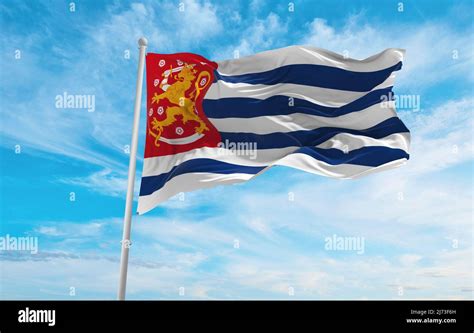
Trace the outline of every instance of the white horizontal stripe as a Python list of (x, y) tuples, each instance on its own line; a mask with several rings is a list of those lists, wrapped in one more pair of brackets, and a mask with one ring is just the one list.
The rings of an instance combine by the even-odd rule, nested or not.
[[(199, 158), (205, 158), (212, 159), (232, 164), (247, 166), (267, 166), (297, 150), (298, 146), (273, 149), (265, 149), (253, 151), (234, 151), (222, 148), (216, 148), (206, 147), (193, 150), (188, 152), (158, 157), (144, 158), (142, 177), (154, 176), (169, 172), (175, 166), (187, 161)], [(409, 133), (399, 133), (390, 135), (384, 138), (376, 139), (364, 136), (341, 133), (317, 146), (317, 147), (326, 149), (333, 148), (347, 152), (367, 146), (379, 146), (397, 149), (402, 149), (408, 152), (409, 140)]]
[[(243, 151), (240, 156), (238, 151), (221, 148), (204, 147), (183, 153), (158, 157), (146, 158), (144, 160), (142, 177), (153, 176), (168, 172), (175, 166), (187, 161), (199, 158), (203, 158), (212, 159), (227, 163), (246, 166), (266, 166), (283, 157), (297, 150), (300, 147), (288, 147), (276, 149), (270, 149), (250, 151)], [(248, 153), (245, 156), (243, 153)]]
[[(165, 184), (162, 188), (147, 196), (140, 196), (138, 202), (138, 213), (143, 214), (150, 210), (160, 203), (181, 192), (187, 192), (199, 189), (214, 187), (220, 185), (243, 182), (257, 176), (270, 168), (270, 166), (256, 175), (235, 173), (231, 174), (197, 173), (191, 173), (179, 175), (173, 178)], [(273, 164), (291, 167), (312, 173), (337, 178), (354, 178), (371, 173), (389, 169), (399, 166), (405, 163), (407, 159), (402, 159), (390, 162), (378, 167), (363, 166), (347, 164), (335, 165), (331, 165), (313, 158), (304, 154), (292, 154)]]
[(267, 116), (248, 118), (208, 118), (219, 132), (227, 132), (250, 133), (262, 135), (278, 132), (286, 133), (296, 131), (314, 130), (323, 127), (334, 127), (357, 130), (367, 129), (376, 125), (385, 120), (397, 116), (394, 107), (394, 102), (384, 104), (379, 103), (361, 111), (353, 112), (336, 117), (330, 117), (318, 116), (300, 113), (294, 113), (289, 115)]
[(399, 49), (388, 49), (378, 54), (362, 60), (358, 60), (345, 57), (336, 53), (321, 49), (308, 46), (292, 46), (288, 47), (264, 52), (238, 59), (227, 60), (218, 62), (218, 71), (224, 75), (237, 75), (262, 72), (271, 70), (282, 66), (296, 64), (310, 64), (330, 66), (352, 71), (361, 72), (368, 72), (381, 70), (392, 66), (403, 60), (405, 50)]
[(410, 133), (398, 133), (390, 135), (380, 139), (376, 139), (371, 137), (346, 133), (340, 133), (328, 140), (316, 146), (317, 148), (328, 149), (338, 149), (347, 152), (365, 147), (380, 146), (403, 150), (407, 152), (409, 151), (410, 137)]
[[(212, 84), (205, 96), (205, 99), (213, 100), (223, 98), (227, 98), (238, 97), (243, 98), (266, 99), (272, 96), (281, 95), (305, 100), (315, 104), (331, 107), (340, 107), (356, 100), (367, 94), (369, 92), (357, 92), (333, 89), (294, 84), (287, 83), (270, 85), (239, 83), (231, 83), (219, 80), (218, 82)], [(395, 75), (391, 74), (389, 78), (373, 89), (374, 90), (386, 88), (393, 86)]]
[(168, 181), (162, 188), (149, 195), (139, 197), (137, 210), (139, 214), (144, 214), (153, 208), (158, 204), (181, 192), (188, 192), (199, 189), (214, 187), (220, 185), (242, 182), (250, 179), (255, 175), (249, 174), (241, 174), (237, 173), (229, 174), (199, 173), (189, 173), (177, 176)]
[(315, 159), (310, 156), (305, 154), (296, 153), (287, 156), (273, 164), (276, 165), (287, 166), (311, 173), (336, 178), (347, 179), (351, 179), (372, 173), (397, 167), (404, 164), (407, 160), (404, 158), (381, 165), (377, 167), (348, 164), (332, 165), (322, 161)]

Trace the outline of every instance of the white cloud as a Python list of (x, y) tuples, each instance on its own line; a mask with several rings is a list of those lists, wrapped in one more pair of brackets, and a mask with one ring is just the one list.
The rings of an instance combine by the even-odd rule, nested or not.
[(67, 221), (55, 222), (48, 221), (44, 222), (39, 222), (40, 226), (35, 229), (35, 234), (43, 235), (47, 237), (53, 237), (61, 241), (64, 239), (68, 240), (75, 239), (85, 239), (98, 238), (104, 234), (105, 229), (114, 224), (117, 224), (118, 219), (108, 219), (104, 220), (94, 220), (87, 223), (80, 223)]
[(258, 217), (248, 216), (241, 218), (241, 222), (245, 224), (249, 229), (255, 232), (260, 235), (270, 239), (275, 237), (274, 233), (265, 221)]
[(59, 231), (56, 227), (52, 226), (40, 226), (37, 230), (38, 233), (43, 235), (50, 236), (60, 236), (64, 235), (63, 233)]
[(400, 259), (401, 264), (407, 266), (412, 266), (418, 263), (423, 257), (419, 255), (415, 254), (405, 254), (401, 256), (400, 255), (399, 261)]
[[(127, 190), (127, 177), (123, 174), (118, 174), (109, 169), (104, 169), (84, 177), (76, 177), (59, 179), (59, 182), (70, 185), (81, 186), (95, 192), (110, 196), (119, 197), (124, 197)], [(136, 193), (138, 193), (139, 184), (137, 179), (134, 188)]]
[[(190, 218), (138, 216), (133, 221), (128, 293), (130, 299), (222, 298), (333, 299), (442, 298), (468, 298), (472, 296), (469, 285), (472, 277), (469, 261), (472, 249), (469, 235), (459, 239), (459, 247), (455, 248), (446, 239), (444, 248), (434, 241), (440, 233), (431, 233), (423, 237), (408, 226), (376, 227), (377, 221), (369, 220), (367, 224), (353, 223), (359, 234), (366, 236), (366, 250), (363, 255), (347, 252), (326, 251), (322, 240), (327, 233), (341, 229), (346, 221), (337, 216), (328, 221), (324, 214), (304, 211), (300, 215), (275, 209), (281, 204), (278, 198), (273, 198), (273, 214), (263, 215), (268, 208), (264, 203), (259, 211), (250, 210), (241, 203), (235, 203), (232, 214), (240, 214), (234, 208), (239, 206), (247, 215), (258, 214), (262, 223), (267, 222), (269, 216), (278, 216), (277, 221), (286, 222), (286, 226), (266, 225), (276, 237), (270, 240), (265, 233), (249, 233), (248, 226), (243, 223), (231, 223), (218, 218), (199, 218), (193, 213)], [(48, 244), (47, 249), (41, 246), (37, 256), (2, 256), (2, 266), (6, 273), (2, 277), (2, 298), (28, 298), (35, 297), (69, 299), (69, 287), (74, 285), (78, 298), (114, 298), (117, 284), (121, 218), (110, 218), (82, 223), (51, 222), (43, 223), (36, 230), (57, 243)], [(407, 229), (402, 235), (395, 233), (392, 237), (406, 237), (404, 244), (394, 250), (395, 256), (373, 247), (382, 242), (384, 248), (393, 248), (393, 244), (384, 243), (396, 229)], [(14, 280), (16, 285), (31, 285), (31, 275), (35, 273), (34, 290), (8, 288)], [(333, 192), (326, 192), (326, 203), (322, 197), (311, 197), (314, 204), (329, 205)], [(101, 242), (106, 241), (114, 245), (103, 248)], [(234, 239), (239, 239), (240, 248), (234, 248)], [(354, 235), (354, 230), (349, 228), (344, 235)], [(184, 287), (185, 295), (179, 296), (179, 287)], [(297, 205), (298, 212), (308, 207)], [(81, 246), (85, 241), (90, 245), (86, 249)], [(54, 247), (56, 252), (44, 252)], [(75, 238), (80, 242), (66, 242)], [(400, 286), (405, 292), (399, 296)], [(39, 245), (45, 245), (42, 238)]]
[(474, 151), (472, 133), (474, 126), (472, 115), (472, 111), (474, 106), (474, 100), (470, 97), (465, 99), (448, 101), (432, 110), (422, 113), (403, 114), (402, 116), (405, 120), (412, 133), (412, 151), (411, 153), (412, 159), (408, 170), (410, 173), (421, 174), (433, 171), (445, 169), (451, 166), (474, 159)]
[(265, 19), (255, 18), (251, 24), (239, 34), (239, 38), (237, 42), (223, 49), (221, 48), (217, 50), (211, 58), (215, 60), (222, 60), (232, 58), (235, 56), (234, 52), (238, 51), (240, 57), (250, 55), (261, 51), (284, 46), (284, 38), (288, 31), (288, 23), (283, 21), (276, 13), (270, 13)]

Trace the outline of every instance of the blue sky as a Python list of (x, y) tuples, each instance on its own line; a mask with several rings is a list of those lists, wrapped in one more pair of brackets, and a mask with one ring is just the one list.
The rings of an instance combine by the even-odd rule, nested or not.
[[(413, 134), (410, 163), (398, 169), (352, 181), (329, 179), (282, 167), (276, 167), (248, 183), (193, 192), (171, 200), (146, 215), (133, 217), (128, 299), (473, 299), (473, 87), (473, 1), (294, 1), (294, 11), (288, 11), (288, 1), (184, 1), (184, 11), (179, 11), (179, 1), (75, 1), (75, 11), (71, 11), (70, 1), (1, 1), (0, 86), (0, 157), (1, 179), (0, 202), (0, 236), (38, 237), (39, 252), (0, 251), (0, 299), (112, 299), (116, 297), (128, 159), (125, 147), (130, 142), (137, 62), (137, 39), (143, 35), (148, 38), (150, 53), (195, 52), (213, 60), (232, 58), (236, 49), (242, 56), (289, 45), (307, 44), (362, 59), (392, 46), (407, 49), (404, 67), (397, 75), (395, 94), (420, 96), (421, 110), (399, 107), (399, 115)], [(55, 97), (64, 93), (95, 95), (95, 110), (55, 108)], [(364, 252), (326, 250), (325, 239), (334, 236), (364, 238)], [(142, 165), (145, 115), (142, 111), (139, 150), (137, 185)]]

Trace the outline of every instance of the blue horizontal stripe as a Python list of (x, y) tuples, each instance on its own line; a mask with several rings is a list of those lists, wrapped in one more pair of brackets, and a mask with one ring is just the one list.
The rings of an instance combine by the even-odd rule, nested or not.
[(179, 175), (196, 172), (204, 172), (222, 174), (243, 173), (252, 174), (256, 174), (261, 171), (265, 167), (260, 167), (244, 166), (227, 163), (211, 159), (199, 158), (184, 162), (172, 168), (172, 171), (155, 176), (142, 177), (140, 192), (140, 196), (148, 195), (163, 187), (166, 182)]
[[(349, 164), (374, 167), (382, 165), (391, 161), (403, 158), (409, 158), (409, 155), (404, 151), (400, 149), (394, 149), (386, 147), (365, 147), (345, 153), (337, 149), (324, 149), (312, 147), (303, 147), (294, 152), (308, 155), (316, 159), (332, 165)], [(149, 195), (163, 187), (168, 181), (177, 176), (188, 173), (203, 172), (222, 174), (243, 173), (252, 174), (256, 174), (265, 168), (265, 166), (257, 167), (245, 166), (227, 163), (212, 159), (200, 158), (184, 162), (179, 165), (174, 167), (170, 172), (155, 176), (142, 177), (140, 196)]]
[(321, 65), (299, 64), (287, 65), (263, 72), (230, 76), (220, 74), (217, 69), (215, 72), (215, 80), (220, 80), (231, 83), (241, 83), (271, 85), (285, 83), (295, 84), (326, 88), (350, 91), (363, 92), (369, 91), (386, 80), (391, 74), (394, 71), (400, 70), (402, 66), (402, 61), (388, 68), (371, 72), (359, 72), (351, 71), (335, 67)]
[(293, 98), (293, 106), (289, 105), (289, 96), (276, 95), (263, 100), (250, 98), (223, 98), (215, 100), (204, 99), (202, 104), (204, 112), (208, 118), (227, 118), (231, 117), (240, 118), (249, 118), (261, 116), (284, 115), (299, 113), (329, 117), (335, 117), (347, 114), (353, 112), (363, 110), (382, 101), (382, 97), (386, 101), (393, 99), (392, 87), (375, 90), (367, 94), (352, 102), (340, 107), (329, 107), (315, 104), (303, 99)]
[(347, 133), (357, 135), (363, 135), (378, 139), (396, 133), (409, 131), (398, 117), (392, 117), (370, 128), (363, 130), (356, 130), (343, 128), (329, 127), (324, 127), (313, 130), (305, 131), (297, 131), (285, 133), (279, 132), (267, 134), (242, 133), (220, 132), (222, 142), (237, 143), (252, 143), (256, 144), (257, 149), (266, 149), (281, 148), (293, 146), (305, 147), (306, 146), (316, 146), (321, 143), (340, 133)]
[(365, 166), (376, 167), (392, 161), (404, 158), (409, 159), (409, 154), (403, 150), (379, 146), (375, 146), (373, 147), (364, 147), (345, 153), (338, 149), (325, 149), (313, 147), (301, 147), (296, 153), (301, 153), (309, 155), (315, 159), (320, 160), (332, 165), (347, 164), (361, 165)]

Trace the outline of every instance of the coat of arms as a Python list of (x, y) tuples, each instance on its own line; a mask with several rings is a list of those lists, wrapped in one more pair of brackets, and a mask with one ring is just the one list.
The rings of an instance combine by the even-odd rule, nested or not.
[[(184, 151), (203, 146), (215, 146), (218, 142), (218, 133), (206, 118), (201, 105), (202, 99), (215, 78), (213, 72), (217, 66), (215, 63), (202, 61), (206, 59), (194, 59), (187, 54), (165, 55), (147, 54), (147, 68), (154, 67), (156, 76), (147, 78), (148, 84), (148, 126), (147, 133), (151, 136), (154, 148), (149, 148), (159, 153), (152, 155), (166, 155), (168, 151), (175, 153), (180, 150)], [(212, 131), (211, 140), (204, 138)], [(162, 58), (150, 60), (150, 56)]]

